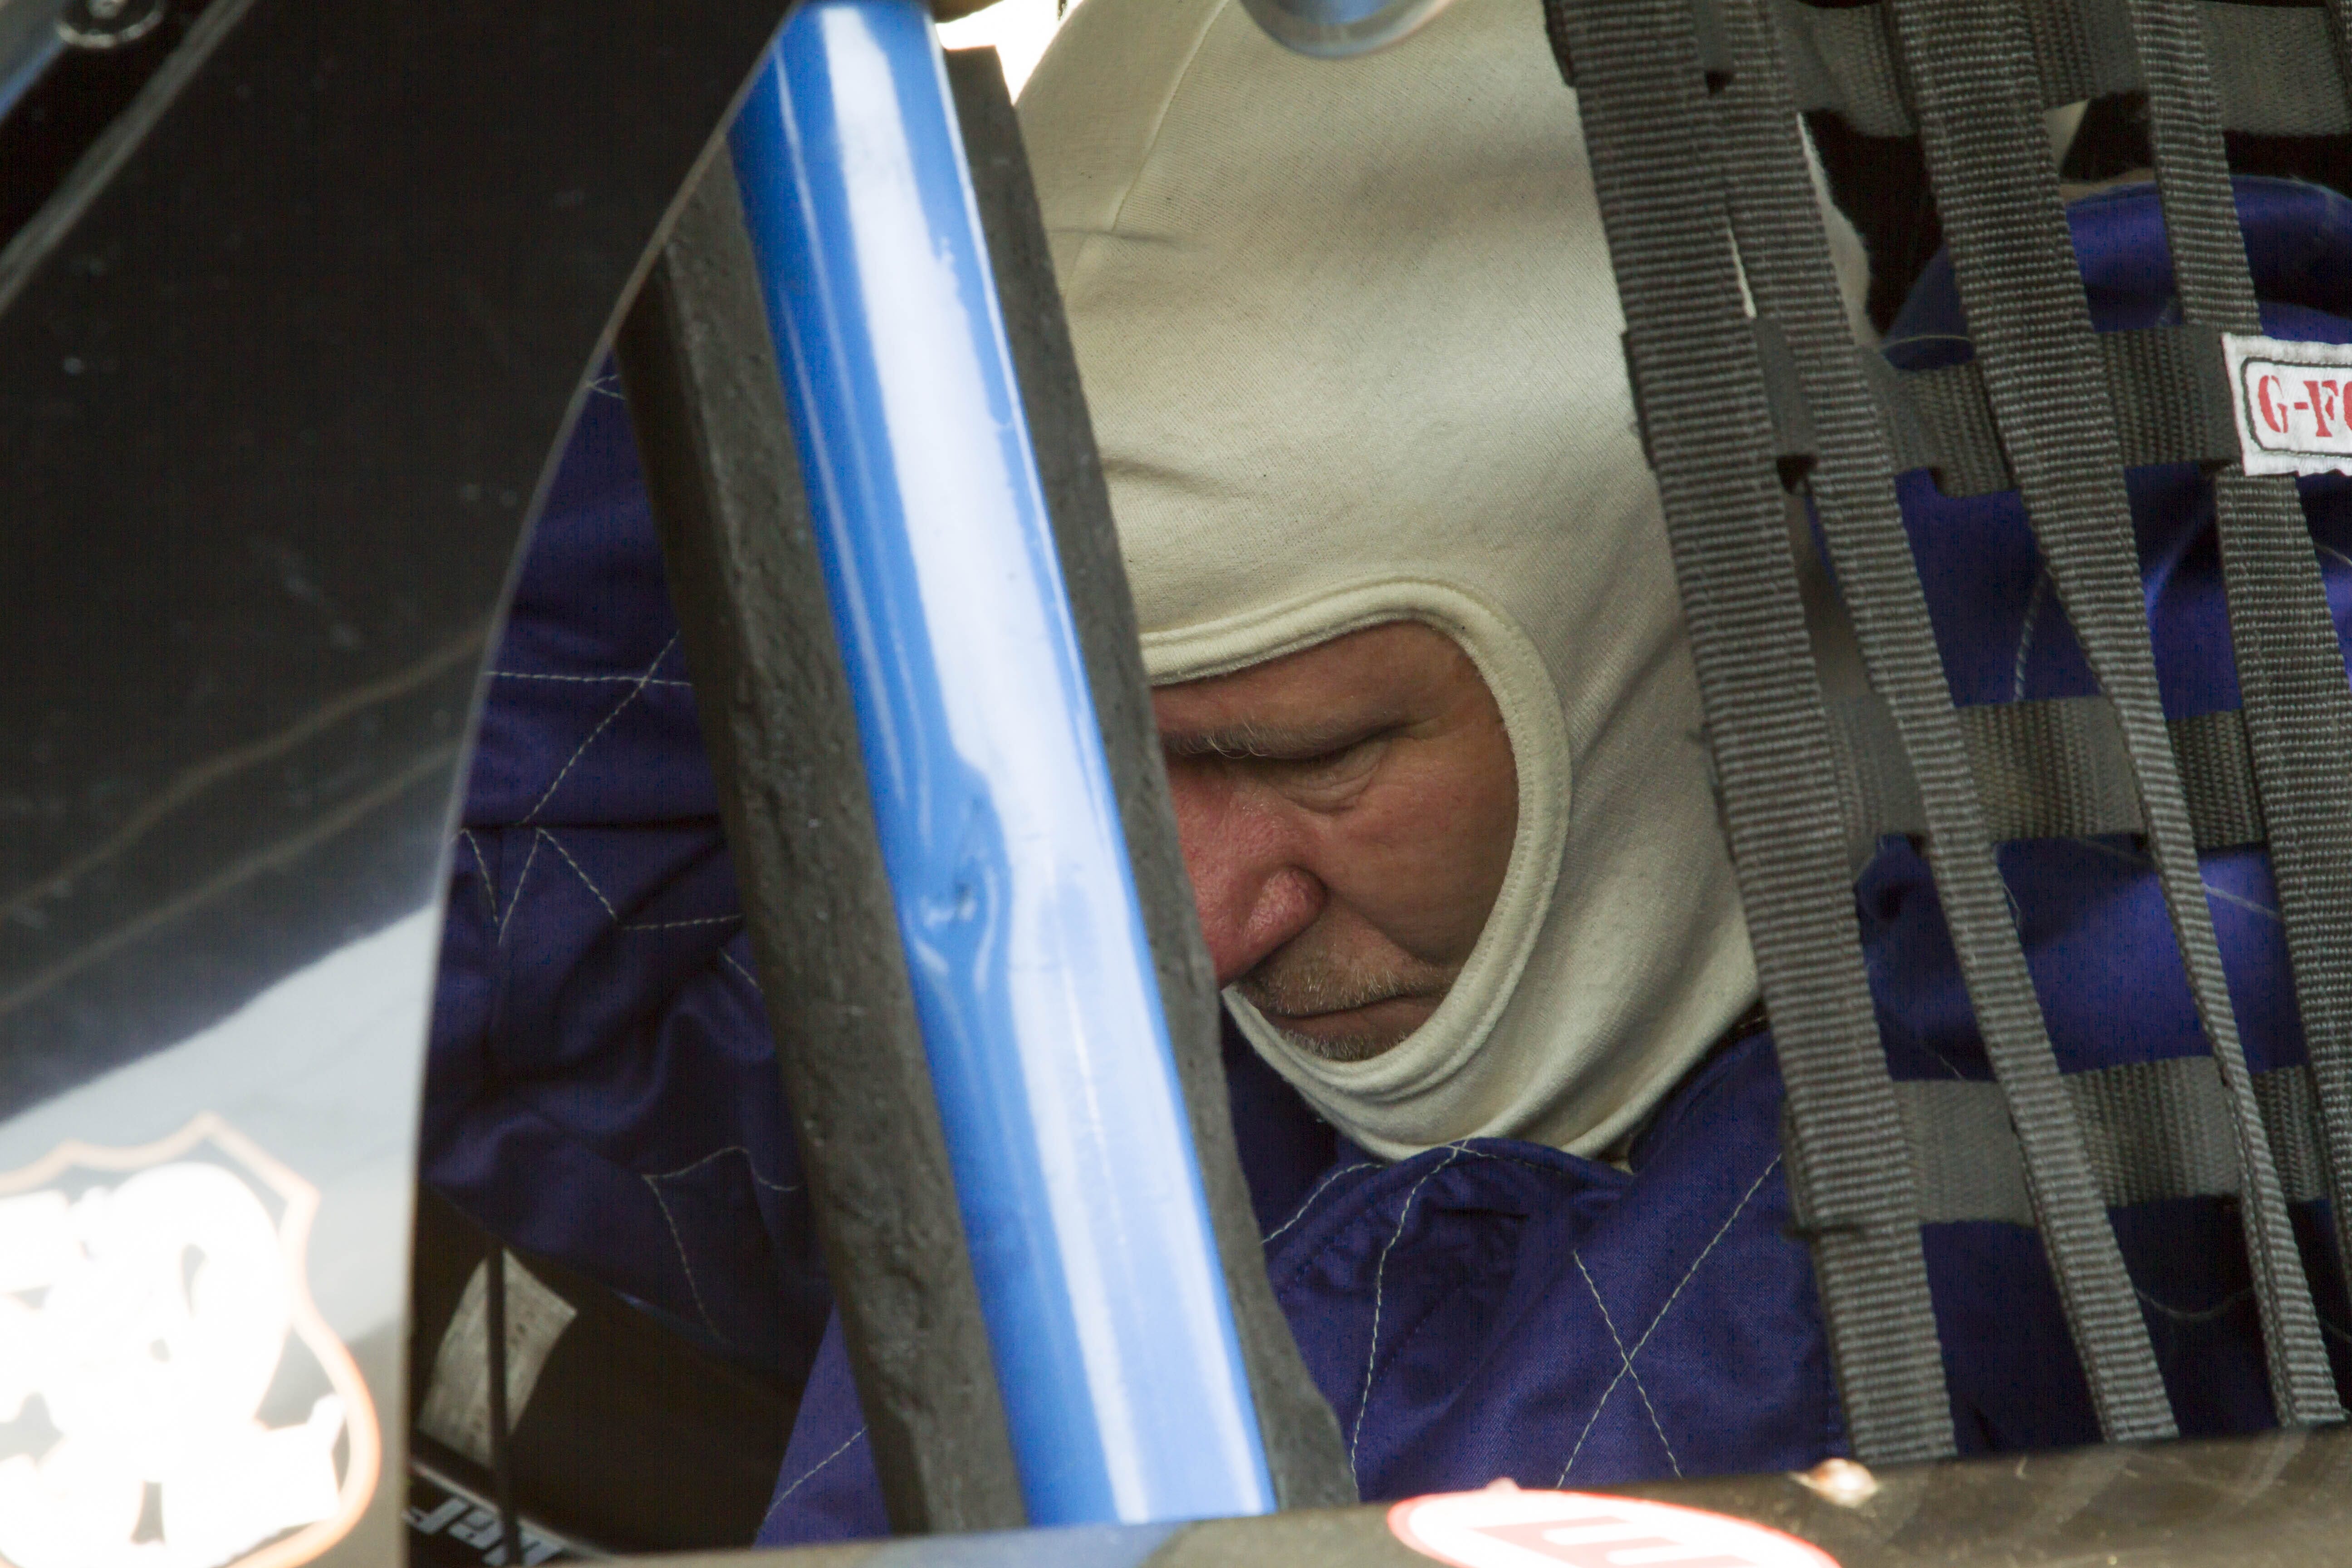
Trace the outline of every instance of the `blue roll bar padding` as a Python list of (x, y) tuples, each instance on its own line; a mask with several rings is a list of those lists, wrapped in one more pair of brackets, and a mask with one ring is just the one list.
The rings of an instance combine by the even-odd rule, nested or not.
[(807, 0), (789, 21), (736, 123), (730, 141), (793, 418), (972, 1261), (1031, 1523), (1137, 1522), (1271, 1512), (1276, 1506), (1124, 842), (937, 42), (920, 0)]

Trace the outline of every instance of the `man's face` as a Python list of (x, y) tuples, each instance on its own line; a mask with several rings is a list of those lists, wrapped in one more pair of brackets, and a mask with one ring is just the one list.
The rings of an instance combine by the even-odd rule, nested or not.
[(1449, 637), (1416, 622), (1370, 627), (1229, 675), (1158, 688), (1153, 696), (1186, 863), (1220, 985), (1233, 985), (1301, 1047), (1335, 1060), (1363, 1060), (1396, 1045), (1431, 1016), (1469, 957), (1505, 878), (1517, 824), (1517, 774), (1501, 713), (1474, 664)]

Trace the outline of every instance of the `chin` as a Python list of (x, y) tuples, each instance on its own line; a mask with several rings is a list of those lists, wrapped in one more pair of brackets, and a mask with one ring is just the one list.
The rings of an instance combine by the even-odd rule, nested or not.
[(1286, 1041), (1304, 1053), (1327, 1061), (1344, 1063), (1366, 1061), (1380, 1057), (1402, 1043), (1410, 1034), (1394, 1036), (1341, 1035), (1318, 1037), (1276, 1023), (1275, 1026)]

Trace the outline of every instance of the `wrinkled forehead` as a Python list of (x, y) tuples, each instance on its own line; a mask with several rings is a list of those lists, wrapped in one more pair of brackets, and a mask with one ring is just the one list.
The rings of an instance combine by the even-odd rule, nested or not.
[(1420, 721), (1445, 710), (1483, 681), (1475, 663), (1447, 632), (1407, 616), (1376, 623), (1295, 651), (1219, 674), (1157, 685), (1153, 691), (1155, 716), (1163, 741), (1178, 752), (1209, 752), (1231, 756), (1306, 756), (1359, 740), (1369, 730)]
[(1426, 659), (1431, 643), (1444, 650), (1455, 646), (1446, 631), (1401, 610), (1300, 642), (1282, 644), (1256, 657), (1240, 657), (1217, 668), (1181, 669), (1151, 676), (1155, 700), (1193, 702), (1246, 701), (1382, 682), (1405, 673), (1399, 660)]

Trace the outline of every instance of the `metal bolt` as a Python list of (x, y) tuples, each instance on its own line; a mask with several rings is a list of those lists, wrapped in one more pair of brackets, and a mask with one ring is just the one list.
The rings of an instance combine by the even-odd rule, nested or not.
[(1881, 1484), (1866, 1467), (1851, 1459), (1833, 1458), (1822, 1461), (1810, 1470), (1794, 1474), (1793, 1479), (1825, 1500), (1841, 1507), (1854, 1508), (1867, 1501), (1881, 1489)]

